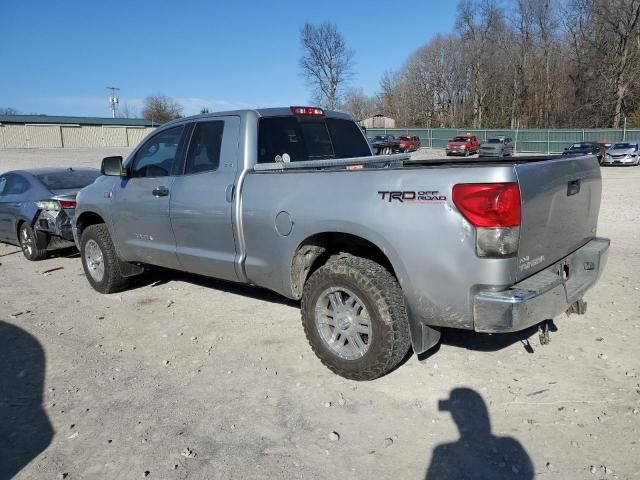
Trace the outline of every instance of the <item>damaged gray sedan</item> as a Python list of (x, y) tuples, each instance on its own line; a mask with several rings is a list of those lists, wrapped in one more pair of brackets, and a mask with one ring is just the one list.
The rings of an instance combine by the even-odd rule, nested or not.
[(76, 195), (82, 188), (93, 183), (96, 178), (100, 176), (100, 171), (92, 168), (44, 168), (12, 171), (0, 175), (0, 241), (20, 246), (26, 258), (33, 261), (45, 258), (48, 250), (74, 246), (71, 224), (76, 209)]

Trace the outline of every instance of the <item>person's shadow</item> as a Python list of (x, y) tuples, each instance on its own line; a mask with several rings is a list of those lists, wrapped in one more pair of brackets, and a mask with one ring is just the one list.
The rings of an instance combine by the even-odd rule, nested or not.
[(39, 342), (27, 332), (6, 322), (0, 321), (0, 480), (6, 480), (12, 478), (33, 459), (48, 447), (53, 436), (53, 429), (42, 406), (43, 385), (45, 372), (45, 354)]
[(457, 388), (451, 391), (449, 400), (439, 401), (439, 410), (451, 413), (460, 433), (460, 438), (457, 442), (438, 445), (434, 450), (431, 462), (426, 474), (425, 480), (499, 479), (504, 478), (515, 479), (534, 479), (534, 470), (531, 460), (522, 445), (516, 440), (510, 437), (497, 437), (493, 435), (486, 405), (481, 396), (473, 390), (466, 388)]

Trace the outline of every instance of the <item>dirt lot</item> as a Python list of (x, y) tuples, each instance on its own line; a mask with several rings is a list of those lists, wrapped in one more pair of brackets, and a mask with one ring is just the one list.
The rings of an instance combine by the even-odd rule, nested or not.
[[(267, 291), (166, 271), (152, 271), (140, 278), (131, 290), (106, 297), (91, 290), (76, 254), (70, 251), (35, 264), (26, 261), (15, 247), (0, 244), (0, 478), (74, 479), (135, 478), (179, 479), (274, 478), (390, 478), (401, 479), (528, 478), (536, 477), (553, 479), (640, 478), (640, 447), (640, 172), (640, 168), (603, 168), (604, 193), (598, 234), (612, 238), (609, 264), (599, 284), (586, 297), (590, 308), (585, 316), (558, 317), (550, 345), (541, 347), (536, 333), (492, 336), (445, 330), (441, 346), (421, 364), (414, 356), (390, 375), (369, 383), (350, 382), (328, 372), (313, 355), (304, 337), (297, 305)], [(0, 170), (41, 165), (96, 165), (102, 156), (122, 152), (86, 150), (0, 151)], [(44, 275), (46, 270), (64, 268)]]

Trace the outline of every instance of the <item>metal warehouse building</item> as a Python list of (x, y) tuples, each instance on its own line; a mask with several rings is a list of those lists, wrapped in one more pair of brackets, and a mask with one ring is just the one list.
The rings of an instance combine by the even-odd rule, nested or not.
[(152, 122), (144, 119), (51, 116), (43, 115), (0, 115), (0, 149), (27, 148), (130, 147), (137, 145), (155, 126)]

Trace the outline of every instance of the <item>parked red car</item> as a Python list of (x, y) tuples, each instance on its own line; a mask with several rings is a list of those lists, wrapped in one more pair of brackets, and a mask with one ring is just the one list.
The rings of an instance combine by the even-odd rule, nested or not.
[(481, 142), (477, 136), (468, 133), (463, 135), (458, 135), (447, 143), (446, 152), (446, 156), (457, 155), (467, 156), (473, 154), (478, 153), (480, 148)]
[(405, 152), (410, 152), (415, 151), (419, 149), (421, 145), (421, 141), (419, 137), (414, 135), (403, 135), (399, 137), (401, 149)]
[(610, 148), (617, 142), (613, 141), (605, 140), (600, 140), (596, 142), (595, 142), (601, 149), (601, 153), (598, 160), (602, 161), (602, 159), (607, 153), (609, 148)]

